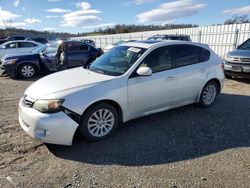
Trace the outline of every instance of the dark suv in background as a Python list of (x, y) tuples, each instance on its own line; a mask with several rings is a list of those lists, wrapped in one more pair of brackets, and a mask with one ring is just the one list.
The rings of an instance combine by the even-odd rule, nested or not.
[(191, 41), (190, 36), (186, 35), (176, 35), (172, 34), (170, 35), (155, 35), (151, 37), (148, 38), (148, 40), (176, 40), (187, 41)]
[(232, 78), (232, 76), (250, 78), (250, 38), (247, 40), (239, 46), (234, 50), (229, 52), (225, 55), (224, 62), (224, 67), (225, 77), (228, 78)]
[(17, 55), (7, 55), (2, 58), (2, 62), (1, 69), (4, 69), (6, 74), (12, 77), (31, 78), (35, 77), (40, 73), (54, 72), (70, 68), (82, 66), (86, 67), (93, 61), (102, 54), (101, 50), (83, 42), (73, 41), (59, 41), (38, 49), (29, 54)]

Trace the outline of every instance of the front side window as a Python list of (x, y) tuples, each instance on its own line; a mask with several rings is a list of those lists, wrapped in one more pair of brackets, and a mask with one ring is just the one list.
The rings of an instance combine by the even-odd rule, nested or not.
[(114, 48), (113, 48), (98, 58), (91, 64), (90, 69), (90, 70), (109, 75), (115, 76), (119, 76), (125, 73), (136, 61), (146, 50), (146, 49), (138, 47), (124, 46), (118, 46)]
[(59, 44), (60, 43), (56, 42), (52, 44), (47, 47), (43, 52), (45, 54), (56, 53), (58, 48)]
[(200, 62), (199, 52), (198, 47), (190, 45), (177, 45), (174, 47), (175, 51), (175, 60), (174, 67), (180, 67), (195, 64)]
[(171, 51), (170, 47), (160, 47), (152, 52), (143, 60), (141, 65), (139, 66), (142, 67), (147, 67), (151, 68), (153, 73), (154, 73), (171, 69)]

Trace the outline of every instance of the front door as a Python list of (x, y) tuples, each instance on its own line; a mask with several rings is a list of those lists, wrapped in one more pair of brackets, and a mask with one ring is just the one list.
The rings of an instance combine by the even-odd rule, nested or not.
[(163, 108), (166, 108), (174, 103), (175, 101), (176, 73), (174, 69), (172, 69), (171, 56), (171, 49), (168, 47), (160, 47), (152, 52), (144, 59), (140, 65), (140, 67), (143, 66), (150, 67), (153, 72), (151, 76), (139, 76), (134, 73), (132, 75), (128, 80), (128, 93), (129, 109), (131, 118), (140, 116), (157, 111)]

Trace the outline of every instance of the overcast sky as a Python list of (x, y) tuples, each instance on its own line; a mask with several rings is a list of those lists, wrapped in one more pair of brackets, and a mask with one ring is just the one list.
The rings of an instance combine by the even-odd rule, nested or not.
[(214, 24), (221, 23), (235, 15), (250, 15), (250, 0), (123, 0), (105, 0), (80, 1), (74, 0), (0, 0), (0, 28), (9, 27), (14, 27), (39, 30), (43, 30), (74, 33), (91, 31), (100, 27), (112, 26), (116, 24), (155, 24), (159, 25), (169, 23), (182, 24), (180, 23), (190, 24), (196, 24), (203, 26)]

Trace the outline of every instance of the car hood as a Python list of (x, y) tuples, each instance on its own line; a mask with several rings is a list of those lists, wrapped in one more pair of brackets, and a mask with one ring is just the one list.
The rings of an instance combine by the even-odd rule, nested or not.
[(8, 54), (3, 56), (2, 59), (3, 60), (9, 59), (20, 58), (34, 55), (38, 55), (37, 54), (29, 53), (16, 53), (14, 54)]
[(236, 49), (234, 50), (230, 52), (229, 51), (227, 55), (229, 56), (244, 57), (250, 57), (250, 50), (244, 50)]
[(67, 95), (76, 91), (84, 89), (100, 84), (104, 82), (115, 78), (115, 77), (97, 73), (85, 69), (81, 67), (77, 68), (67, 70), (52, 74), (41, 79), (32, 84), (25, 92), (25, 96), (26, 95), (34, 99), (50, 99), (54, 97), (54, 98), (62, 95)]

